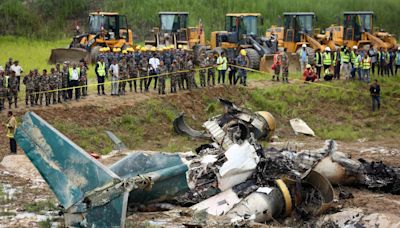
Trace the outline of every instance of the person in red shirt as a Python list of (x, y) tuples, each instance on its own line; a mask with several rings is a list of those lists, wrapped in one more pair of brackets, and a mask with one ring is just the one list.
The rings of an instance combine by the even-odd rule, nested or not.
[(310, 81), (314, 82), (317, 78), (317, 77), (316, 73), (312, 70), (312, 68), (310, 64), (308, 64), (307, 63), (306, 68), (303, 73), (303, 79), (306, 81)]
[(278, 52), (274, 54), (273, 61), (274, 61), (272, 66), (272, 70), (274, 70), (274, 74), (273, 75), (272, 80), (275, 80), (275, 76), (278, 82), (279, 80), (280, 73), (281, 67), (281, 55), (279, 51)]

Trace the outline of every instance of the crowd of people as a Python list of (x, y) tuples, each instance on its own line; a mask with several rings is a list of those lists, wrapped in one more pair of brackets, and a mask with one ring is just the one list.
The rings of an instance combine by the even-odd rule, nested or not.
[[(225, 84), (226, 74), (228, 73), (229, 85), (235, 85), (239, 83), (246, 86), (247, 74), (245, 69), (235, 67), (231, 65), (248, 66), (248, 61), (245, 50), (241, 50), (238, 56), (228, 60), (224, 52), (218, 53), (204, 53), (196, 60), (200, 68), (195, 69), (195, 59), (192, 51), (187, 49), (176, 49), (166, 47), (162, 49), (150, 49), (139, 47), (123, 50), (116, 48), (112, 49), (105, 47), (100, 49), (100, 53), (94, 69), (98, 83), (97, 92), (98, 96), (106, 95), (105, 84), (111, 83), (111, 96), (125, 95), (128, 91), (133, 92), (148, 92), (151, 87), (160, 94), (166, 94), (166, 86), (169, 81), (170, 93), (175, 93), (179, 90), (189, 90), (221, 84)], [(8, 100), (8, 109), (18, 108), (18, 94), (21, 82), (26, 86), (25, 103), (27, 107), (55, 104), (83, 98), (88, 95), (88, 65), (83, 59), (78, 63), (65, 62), (52, 67), (48, 73), (44, 68), (40, 74), (38, 69), (31, 70), (22, 79), (20, 74), (25, 73), (17, 61), (13, 61), (11, 57), (3, 69), (0, 65), (0, 111), (6, 109), (5, 104)], [(200, 85), (196, 83), (195, 76), (197, 69), (199, 73)]]
[(397, 75), (398, 70), (400, 67), (400, 48), (386, 50), (382, 48), (378, 50), (374, 48), (364, 49), (360, 49), (356, 46), (353, 46), (351, 50), (349, 47), (339, 47), (332, 51), (328, 46), (323, 50), (317, 49), (314, 56), (309, 56), (309, 52), (307, 52), (307, 47), (304, 43), (299, 52), (299, 59), (304, 81), (313, 81), (320, 80), (323, 71), (323, 79), (327, 81), (334, 80), (334, 79), (339, 80), (342, 75), (345, 79), (349, 79), (363, 81), (369, 83), (371, 82), (371, 75), (390, 76)]
[[(124, 95), (128, 92), (149, 92), (151, 87), (160, 94), (166, 94), (168, 82), (170, 92), (175, 93), (180, 90), (189, 90), (224, 84), (227, 75), (229, 85), (235, 85), (239, 83), (246, 86), (247, 80), (247, 72), (246, 68), (249, 64), (245, 49), (240, 50), (238, 55), (231, 58), (226, 57), (224, 52), (218, 53), (212, 52), (208, 53), (204, 52), (196, 60), (191, 50), (165, 47), (161, 49), (141, 47), (122, 49), (117, 48), (111, 49), (107, 47), (101, 48), (94, 70), (97, 78), (97, 92), (99, 96), (106, 95), (105, 84), (111, 84), (111, 96), (117, 96)], [(44, 69), (40, 73), (38, 69), (31, 70), (22, 78), (24, 71), (18, 60), (8, 59), (3, 70), (0, 64), (0, 111), (5, 109), (5, 104), (8, 100), (8, 109), (18, 108), (18, 94), (22, 82), (25, 86), (25, 103), (27, 107), (56, 104), (74, 100), (80, 100), (88, 95), (88, 65), (83, 59), (78, 63), (57, 64), (48, 71)], [(305, 43), (298, 52), (302, 75), (304, 80), (313, 82), (321, 79), (321, 73), (326, 81), (338, 79), (342, 76), (346, 79), (356, 79), (370, 83), (370, 75), (396, 75), (400, 66), (400, 48), (393, 50), (359, 49), (355, 46), (351, 49), (347, 47), (338, 48), (332, 52), (328, 46), (322, 51), (318, 49), (312, 56), (307, 50)], [(289, 65), (289, 57), (285, 48), (274, 55), (273, 72), (272, 79), (279, 81), (281, 76), (283, 82), (288, 83)], [(199, 85), (194, 77), (199, 70)], [(195, 68), (195, 64), (199, 65), (199, 69)]]

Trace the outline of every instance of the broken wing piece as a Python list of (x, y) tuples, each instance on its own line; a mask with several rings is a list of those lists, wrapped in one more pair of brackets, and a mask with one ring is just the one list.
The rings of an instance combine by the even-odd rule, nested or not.
[(86, 194), (101, 186), (110, 185), (122, 181), (119, 177), (92, 157), (34, 113), (28, 112), (23, 118), (23, 122), (17, 129), (15, 137), (18, 144), (24, 151), (28, 157), (48, 184), (65, 210), (65, 214), (66, 222), (66, 226), (80, 226), (86, 224), (89, 226), (95, 224), (99, 226), (122, 226), (124, 225), (127, 202), (127, 193), (116, 195), (109, 200), (109, 205), (102, 205), (98, 207), (90, 208), (90, 206), (82, 202)]
[(174, 129), (176, 133), (181, 134), (186, 134), (194, 138), (200, 138), (207, 139), (211, 139), (211, 136), (205, 132), (203, 131), (199, 131), (195, 130), (186, 124), (184, 120), (184, 115), (182, 112), (173, 122)]

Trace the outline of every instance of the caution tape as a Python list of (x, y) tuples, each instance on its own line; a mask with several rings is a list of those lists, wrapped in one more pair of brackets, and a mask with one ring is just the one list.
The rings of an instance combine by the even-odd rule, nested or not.
[(30, 93), (32, 95), (42, 94), (51, 93), (62, 91), (66, 91), (71, 90), (85, 88), (102, 85), (106, 85), (114, 83), (126, 82), (133, 81), (141, 80), (158, 77), (161, 76), (169, 76), (177, 74), (186, 73), (214, 68), (215, 67), (204, 67), (202, 68), (198, 68), (191, 70), (183, 70), (172, 72), (165, 73), (153, 75), (144, 76), (140, 77), (125, 79), (118, 80), (114, 81), (110, 81), (102, 83), (94, 83), (86, 85), (62, 88), (58, 89), (50, 90), (43, 91)]

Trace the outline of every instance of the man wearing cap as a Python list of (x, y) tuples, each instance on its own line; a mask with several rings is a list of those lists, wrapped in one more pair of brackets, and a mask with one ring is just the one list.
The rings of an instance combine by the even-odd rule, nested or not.
[(301, 72), (305, 72), (304, 71), (305, 66), (308, 64), (308, 56), (307, 49), (306, 51), (307, 45), (305, 44), (303, 44), (299, 52), (299, 58), (301, 70)]
[(128, 76), (129, 72), (127, 62), (125, 57), (123, 57), (119, 63), (119, 80), (121, 81), (119, 84), (119, 94), (121, 95), (125, 95), (126, 93), (126, 80), (128, 79), (129, 75)]
[(21, 78), (21, 74), (23, 71), (22, 67), (19, 65), (19, 61), (17, 59), (12, 66), (11, 64), (10, 70), (15, 72), (15, 75), (18, 81), (18, 91), (20, 91), (20, 84)]
[(400, 45), (397, 49), (397, 52), (395, 54), (395, 74), (397, 77), (397, 72), (400, 67)]
[(288, 79), (289, 67), (290, 61), (289, 63), (289, 58), (287, 52), (287, 48), (284, 48), (282, 53), (281, 54), (281, 64), (282, 78), (283, 82), (289, 83)]
[(14, 102), (14, 107), (17, 108), (18, 94), (18, 80), (14, 71), (11, 71), (11, 75), (8, 79), (8, 87), (7, 85), (8, 91), (8, 97), (9, 109), (11, 109), (12, 102), (13, 104)]
[(216, 63), (215, 57), (211, 52), (207, 58), (207, 67), (209, 67), (207, 73), (207, 85), (210, 86), (212, 82), (212, 86), (216, 85), (215, 84), (215, 61)]
[(172, 62), (170, 72), (171, 72), (170, 76), (171, 74), (171, 93), (176, 93), (177, 91), (177, 77), (178, 77), (175, 72), (179, 71), (178, 70), (177, 61), (175, 58)]
[(206, 88), (206, 71), (208, 70), (204, 69), (207, 67), (207, 61), (206, 54), (203, 52), (200, 56), (199, 64), (200, 68), (199, 72), (200, 82), (200, 86), (204, 88), (205, 86)]
[(218, 79), (218, 83), (219, 85), (221, 81), (223, 85), (224, 83), (225, 85), (225, 76), (227, 68), (227, 58), (225, 57), (225, 53), (222, 51), (220, 54), (220, 55), (217, 60)]
[[(306, 68), (303, 73), (303, 79), (307, 82), (309, 81), (314, 82), (317, 78), (317, 77), (310, 64), (308, 64), (307, 63)], [(329, 69), (328, 67), (327, 69)]]
[(11, 74), (10, 69), (13, 64), (13, 58), (11, 57), (9, 57), (8, 61), (5, 63), (5, 67), (4, 72), (5, 70), (5, 75), (9, 75)]
[(371, 60), (371, 71), (372, 75), (375, 75), (375, 70), (377, 63), (377, 56), (376, 49), (374, 47), (370, 47), (368, 51), (368, 55), (370, 56)]
[(137, 64), (135, 58), (132, 57), (129, 61), (128, 64), (129, 79), (131, 79), (128, 82), (130, 90), (130, 92), (132, 92), (134, 87), (134, 91), (136, 94), (137, 90), (137, 80), (136, 80), (138, 77), (138, 69)]
[(341, 56), (341, 49), (339, 46), (334, 53), (333, 61), (334, 71), (334, 79), (340, 80), (340, 72), (342, 61)]
[(23, 82), (25, 85), (26, 90), (25, 91), (25, 99), (26, 107), (30, 106), (29, 105), (30, 103), (31, 107), (34, 106), (34, 95), (32, 94), (34, 91), (34, 75), (33, 71), (30, 71), (29, 74), (24, 77)]
[(385, 50), (381, 47), (379, 52), (378, 53), (378, 75), (384, 76), (384, 75), (386, 72), (387, 56), (387, 54)]
[(168, 71), (162, 60), (160, 62), (159, 69), (158, 73), (160, 74), (159, 79), (158, 90), (158, 94), (163, 95), (167, 93), (165, 93), (166, 81)]
[[(147, 57), (146, 57), (144, 52), (143, 52), (142, 52), (140, 61), (139, 62), (139, 66), (138, 66), (140, 74), (140, 79), (141, 77), (139, 84), (140, 88), (140, 92), (142, 92), (144, 88), (145, 89), (146, 89), (147, 83), (148, 70), (148, 62)], [(143, 49), (141, 50), (143, 51)]]

